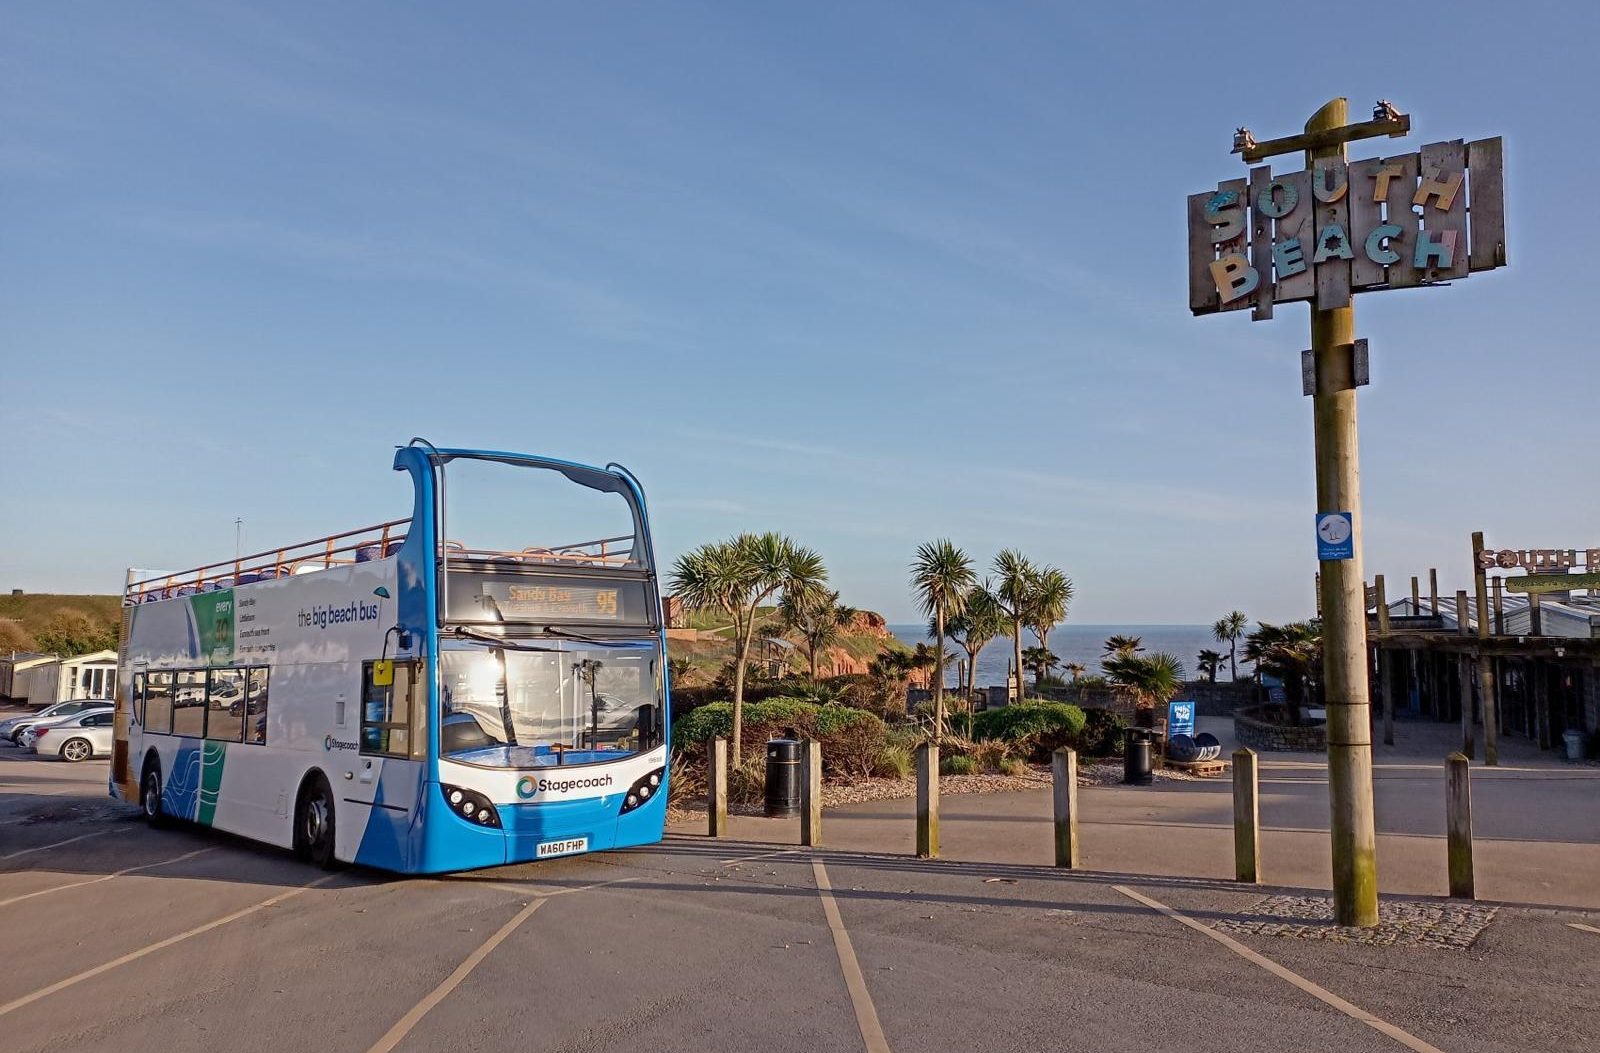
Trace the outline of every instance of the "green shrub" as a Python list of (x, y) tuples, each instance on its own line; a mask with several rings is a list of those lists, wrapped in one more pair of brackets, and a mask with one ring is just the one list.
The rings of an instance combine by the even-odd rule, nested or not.
[[(752, 747), (775, 737), (793, 736), (821, 742), (825, 770), (856, 775), (870, 774), (888, 735), (882, 720), (874, 714), (844, 706), (824, 705), (782, 696), (744, 705), (743, 745), (748, 756)], [(697, 758), (703, 758), (706, 740), (716, 736), (732, 736), (732, 703), (711, 703), (686, 714), (673, 728), (673, 750)]]
[(998, 770), (1000, 774), (1010, 776), (1020, 776), (1026, 774), (1029, 770), (1025, 762), (1018, 758), (1012, 757), (1005, 757), (998, 763)]
[(1115, 711), (1096, 707), (1090, 707), (1083, 710), (1085, 721), (1083, 729), (1069, 745), (1085, 757), (1113, 757), (1121, 755), (1123, 748), (1123, 732), (1127, 725), (1126, 720)]
[(915, 763), (912, 751), (904, 746), (890, 743), (882, 747), (874, 761), (873, 774), (879, 777), (901, 779), (908, 778), (914, 771)]
[(979, 713), (972, 720), (973, 736), (978, 739), (998, 740), (1011, 743), (1016, 753), (1040, 760), (1059, 746), (1072, 745), (1085, 726), (1085, 716), (1082, 709), (1073, 704), (1038, 700), (1027, 700), (1022, 702)]
[(974, 757), (962, 755), (947, 756), (940, 762), (940, 772), (944, 775), (972, 775), (978, 773), (978, 765)]
[(739, 766), (730, 764), (728, 784), (728, 797), (731, 802), (743, 804), (752, 804), (761, 802), (764, 797), (765, 775), (765, 750), (748, 751)]
[(705, 743), (713, 737), (730, 737), (732, 728), (732, 704), (728, 702), (716, 702), (702, 705), (676, 719), (672, 729), (673, 750), (684, 753), (703, 751)]

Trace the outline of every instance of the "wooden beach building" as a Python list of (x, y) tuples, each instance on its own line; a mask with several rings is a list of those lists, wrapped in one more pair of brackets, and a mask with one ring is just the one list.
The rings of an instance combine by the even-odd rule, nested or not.
[[(1600, 574), (1575, 572), (1584, 561), (1584, 550), (1483, 550), (1480, 543), (1473, 551), (1478, 564), (1472, 589), (1440, 594), (1437, 573), (1430, 571), (1427, 587), (1413, 577), (1409, 596), (1389, 600), (1381, 577), (1369, 591), (1368, 639), (1374, 720), (1382, 726), (1385, 741), (1392, 741), (1394, 716), (1462, 723), (1464, 745), (1482, 741), (1487, 678), (1488, 704), (1498, 738), (1521, 738), (1544, 749), (1569, 750), (1568, 732), (1576, 732), (1578, 748), (1593, 756), (1600, 748)], [(1600, 562), (1600, 550), (1588, 550), (1589, 559)]]

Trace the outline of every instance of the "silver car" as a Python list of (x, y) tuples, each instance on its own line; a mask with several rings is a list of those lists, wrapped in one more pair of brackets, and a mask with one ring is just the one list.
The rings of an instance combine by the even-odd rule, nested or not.
[(109, 756), (113, 748), (114, 711), (107, 709), (100, 709), (85, 713), (34, 724), (23, 733), (23, 750), (74, 762), (81, 762), (97, 756)]
[(29, 713), (0, 722), (0, 740), (15, 745), (20, 745), (22, 733), (30, 726), (41, 721), (78, 715), (89, 711), (114, 708), (114, 702), (106, 699), (75, 699), (56, 703), (37, 712)]

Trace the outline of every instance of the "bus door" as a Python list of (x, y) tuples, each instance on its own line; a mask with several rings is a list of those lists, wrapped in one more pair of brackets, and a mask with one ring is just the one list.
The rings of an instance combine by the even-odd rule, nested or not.
[(383, 867), (405, 862), (407, 840), (424, 778), (427, 743), (425, 663), (418, 659), (365, 661), (362, 668), (360, 727), (357, 756), (346, 767), (339, 820), (335, 829), (342, 857)]

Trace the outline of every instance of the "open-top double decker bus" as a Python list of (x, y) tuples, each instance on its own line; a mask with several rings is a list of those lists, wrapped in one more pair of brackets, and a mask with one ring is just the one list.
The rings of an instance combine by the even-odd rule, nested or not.
[[(392, 462), (412, 483), (411, 517), (157, 578), (131, 572), (125, 594), (111, 786), (113, 796), (138, 803), (152, 823), (181, 818), (291, 849), (319, 863), (352, 862), (409, 873), (452, 871), (652, 842), (663, 834), (667, 792), (668, 690), (660, 596), (642, 487), (628, 470), (501, 452), (442, 448), (414, 439)], [(606, 525), (599, 540), (551, 544), (538, 538), (592, 537), (597, 520)]]

